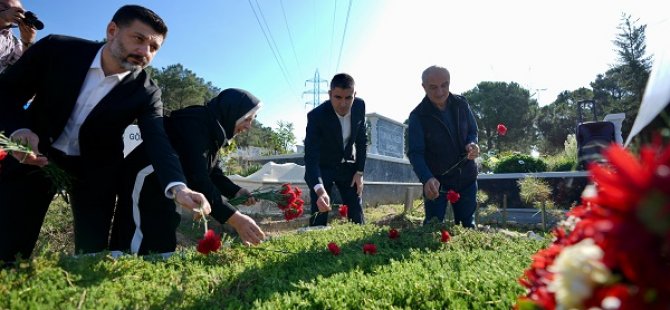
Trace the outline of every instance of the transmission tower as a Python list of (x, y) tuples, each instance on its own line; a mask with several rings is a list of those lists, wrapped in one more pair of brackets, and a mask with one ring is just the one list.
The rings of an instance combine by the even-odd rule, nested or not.
[(307, 87), (307, 83), (312, 83), (313, 85), (311, 90), (305, 91), (303, 93), (303, 98), (305, 94), (306, 95), (312, 95), (312, 101), (305, 102), (306, 105), (312, 104), (312, 108), (314, 108), (320, 104), (320, 96), (323, 94), (327, 94), (327, 91), (321, 89), (321, 83), (325, 83), (327, 88), (328, 81), (320, 78), (320, 74), (317, 68), (313, 78), (305, 81), (305, 87)]

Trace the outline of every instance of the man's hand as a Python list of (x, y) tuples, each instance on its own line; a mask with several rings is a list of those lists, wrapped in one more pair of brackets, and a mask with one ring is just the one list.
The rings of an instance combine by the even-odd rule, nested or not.
[(359, 173), (355, 173), (352, 179), (351, 185), (349, 185), (353, 187), (355, 184), (356, 186), (357, 195), (360, 197), (362, 193), (364, 185), (363, 182), (363, 175)]
[(327, 193), (325, 189), (322, 188), (317, 191), (317, 206), (319, 210), (319, 212), (328, 212), (332, 210), (331, 206), (330, 205), (330, 198)]
[(34, 28), (23, 22), (21, 22), (17, 25), (19, 25), (20, 39), (21, 41), (24, 45), (24, 47), (28, 47), (35, 42), (36, 34), (37, 30)]
[(18, 161), (23, 164), (32, 165), (42, 167), (48, 164), (48, 159), (44, 156), (41, 155), (38, 149), (39, 137), (34, 133), (31, 130), (25, 129), (16, 132), (10, 136), (11, 140), (20, 144), (29, 146), (34, 152), (17, 152), (15, 151), (11, 152), (13, 157)]
[(212, 211), (209, 203), (204, 195), (198, 192), (193, 191), (187, 187), (182, 185), (178, 185), (173, 191), (175, 202), (184, 208), (192, 210), (195, 212), (200, 212), (201, 207), (203, 214), (208, 214)]
[(19, 7), (11, 7), (5, 10), (0, 11), (0, 24), (3, 28), (8, 26), (12, 24), (20, 24), (22, 19), (25, 17), (23, 13), (25, 13), (23, 9)]
[(473, 143), (471, 143), (467, 145), (466, 144), (465, 149), (467, 153), (467, 157), (469, 160), (473, 160), (479, 156), (479, 152), (480, 150), (477, 144)]
[(433, 200), (439, 197), (439, 191), (440, 185), (439, 181), (435, 178), (433, 177), (428, 180), (424, 185), (423, 190), (424, 188), (424, 194), (428, 200)]
[(256, 204), (257, 201), (256, 200), (247, 189), (243, 188), (241, 188), (235, 195), (235, 197), (245, 196), (249, 197), (244, 203), (244, 205), (249, 206)]
[(246, 245), (257, 245), (265, 238), (265, 234), (255, 222), (252, 218), (237, 211), (228, 219), (227, 223), (231, 225), (235, 229), (242, 241)]

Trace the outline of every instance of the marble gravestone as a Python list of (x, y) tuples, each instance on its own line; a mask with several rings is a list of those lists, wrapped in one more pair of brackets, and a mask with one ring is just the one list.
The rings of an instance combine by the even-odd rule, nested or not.
[(369, 154), (374, 154), (398, 158), (405, 158), (405, 148), (404, 137), (406, 125), (376, 113), (371, 113), (366, 115), (367, 117), (367, 124), (369, 127), (369, 135), (370, 145), (368, 151)]

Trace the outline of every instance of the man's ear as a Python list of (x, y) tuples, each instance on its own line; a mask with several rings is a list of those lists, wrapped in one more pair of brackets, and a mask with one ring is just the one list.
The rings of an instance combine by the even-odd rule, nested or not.
[(119, 30), (119, 29), (116, 23), (112, 21), (107, 25), (106, 33), (106, 37), (107, 41), (109, 41), (116, 36)]

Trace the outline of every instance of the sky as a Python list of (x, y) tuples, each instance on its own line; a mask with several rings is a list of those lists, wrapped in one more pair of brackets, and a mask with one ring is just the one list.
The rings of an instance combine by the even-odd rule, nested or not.
[[(136, 0), (133, 4), (143, 5), (158, 13), (169, 26), (168, 36), (152, 63), (154, 67), (162, 68), (178, 63), (221, 89), (235, 87), (249, 90), (262, 100), (264, 105), (257, 117), (263, 125), (276, 128), (278, 121), (293, 122), (297, 141), (303, 141), (307, 114), (313, 105), (314, 80), (318, 69), (321, 79), (329, 81), (334, 74), (345, 71), (356, 79), (356, 95), (366, 101), (367, 113), (375, 112), (401, 123), (424, 96), (420, 78), (423, 70), (431, 65), (442, 65), (451, 71), (451, 92), (458, 94), (474, 88), (481, 81), (516, 82), (530, 91), (542, 106), (551, 103), (560, 92), (584, 87), (617, 62), (614, 41), (623, 12), (647, 25), (647, 50), (651, 55), (660, 44), (661, 34), (669, 31), (668, 11), (662, 8), (662, 2), (633, 0), (545, 1), (351, 0), (204, 0), (184, 1)], [(35, 12), (46, 27), (38, 33), (38, 39), (50, 34), (62, 34), (96, 40), (105, 38), (105, 29), (115, 11), (127, 2), (120, 1), (62, 0), (57, 1), (23, 0), (23, 8)], [(325, 93), (329, 84), (323, 82), (318, 84)], [(318, 101), (328, 99), (324, 93)]]

